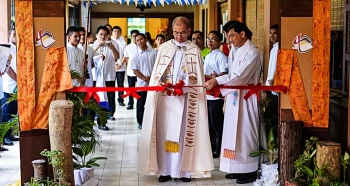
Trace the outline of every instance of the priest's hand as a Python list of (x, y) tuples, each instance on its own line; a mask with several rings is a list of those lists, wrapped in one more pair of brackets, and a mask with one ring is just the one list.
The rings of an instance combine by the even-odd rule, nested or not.
[(210, 90), (218, 85), (218, 83), (216, 79), (217, 78), (212, 78), (214, 79), (211, 79), (205, 83), (203, 87), (207, 89), (208, 90)]

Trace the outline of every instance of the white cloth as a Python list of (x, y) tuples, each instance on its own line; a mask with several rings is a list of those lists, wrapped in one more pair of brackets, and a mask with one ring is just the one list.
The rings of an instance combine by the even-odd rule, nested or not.
[[(9, 52), (6, 52), (4, 47), (0, 47), (0, 73), (4, 73), (6, 69), (6, 65), (10, 54)], [(3, 83), (2, 76), (0, 76), (0, 98), (1, 100), (4, 96), (2, 85)]]
[[(117, 39), (112, 38), (112, 40), (116, 41), (118, 43), (119, 49), (119, 53), (120, 57), (117, 61), (117, 62), (115, 63), (120, 64), (124, 56), (124, 51), (127, 45), (127, 44), (122, 36), (121, 36)], [(119, 69), (115, 71), (119, 72), (124, 72), (126, 69), (126, 63), (123, 63), (122, 67)]]
[(131, 68), (132, 63), (132, 59), (137, 53), (137, 48), (138, 48), (136, 44), (132, 42), (128, 45), (126, 47), (124, 51), (124, 57), (128, 57), (127, 65), (127, 69), (126, 72), (127, 76), (130, 76), (135, 77), (136, 75), (134, 74), (132, 69)]
[[(137, 171), (142, 174), (148, 174), (152, 175), (157, 174), (166, 175), (170, 175), (175, 178), (184, 177), (211, 177), (211, 172), (214, 168), (209, 136), (207, 118), (201, 117), (207, 113), (205, 93), (204, 89), (200, 88), (190, 88), (188, 92), (181, 96), (168, 96), (163, 92), (158, 92), (152, 91), (148, 93), (145, 109), (145, 116), (143, 120), (143, 128), (141, 134), (138, 165)], [(170, 40), (160, 46), (150, 81), (150, 86), (155, 86), (162, 82), (170, 82), (172, 75), (178, 74), (176, 78), (172, 77), (178, 80), (188, 80), (187, 85), (202, 85), (204, 81), (203, 69), (200, 52), (197, 46), (189, 41), (180, 44)], [(180, 122), (180, 128), (179, 133), (172, 135), (176, 136), (180, 145), (180, 152), (176, 153), (166, 152), (164, 146), (166, 139), (168, 139), (168, 131), (173, 132), (171, 125), (176, 125)], [(176, 45), (186, 45), (186, 49), (182, 50), (177, 49)]]
[[(2, 83), (3, 92), (5, 93), (13, 93), (15, 89), (17, 86), (17, 82), (10, 77), (7, 73), (4, 73), (3, 77), (2, 75), (3, 85)], [(10, 65), (14, 72), (17, 73), (17, 68), (16, 51), (16, 46), (12, 43), (11, 42), (9, 43), (10, 47), (10, 53), (12, 56), (11, 64)]]
[[(132, 60), (131, 69), (136, 70), (137, 70), (145, 76), (151, 76), (151, 75), (154, 65), (156, 58), (156, 54), (157, 52), (153, 49), (147, 49), (144, 51), (142, 51), (139, 47), (138, 49), (137, 54)], [(144, 80), (137, 77), (137, 86), (140, 87), (148, 86), (148, 85)]]
[[(104, 72), (105, 70), (103, 69), (107, 66), (104, 65), (104, 61), (102, 59), (102, 55), (97, 55), (99, 56), (94, 56), (93, 59), (95, 67), (96, 79), (96, 87), (105, 87)], [(107, 92), (97, 92), (98, 95), (100, 99), (100, 102), (108, 102)]]
[[(92, 69), (91, 65), (93, 64), (94, 50), (89, 44), (87, 47), (87, 49), (86, 54), (88, 55), (87, 62), (88, 62), (87, 66), (87, 70), (89, 74), (90, 79), (86, 79), (85, 85), (89, 87), (92, 87), (93, 85), (93, 78)], [(83, 52), (85, 49), (83, 44), (78, 44), (78, 48), (80, 48)]]
[[(254, 151), (259, 149), (259, 122), (257, 97), (254, 93), (247, 101), (243, 98), (249, 90), (221, 89), (221, 94), (227, 96), (224, 120), (224, 124), (221, 155), (220, 164), (220, 170), (224, 172), (233, 173), (249, 173), (257, 170), (259, 161), (259, 157), (249, 157), (249, 154)], [(262, 63), (262, 55), (254, 45), (248, 39), (245, 44), (237, 50), (236, 55), (235, 53), (232, 69), (229, 74), (221, 76), (216, 78), (218, 84), (230, 86), (241, 85), (255, 84), (259, 83), (260, 74)], [(231, 159), (224, 157), (224, 149), (233, 150), (236, 154), (234, 159)], [(233, 94), (239, 94), (236, 96)]]
[(273, 85), (270, 85), (269, 80), (273, 80), (274, 78), (275, 70), (276, 72), (277, 56), (279, 47), (279, 43), (278, 42), (274, 44), (270, 52), (269, 64), (268, 69), (268, 73), (266, 81), (266, 86), (271, 86)]
[[(216, 72), (218, 74), (222, 73), (226, 71), (227, 59), (226, 55), (218, 49), (216, 49), (212, 51), (205, 57), (204, 68), (204, 74), (206, 75), (210, 75), (214, 72)], [(208, 101), (209, 100), (217, 100), (221, 98), (214, 98), (214, 96), (208, 95), (206, 95)]]
[(147, 41), (146, 44), (148, 48), (153, 48), (149, 41)]
[[(115, 81), (116, 76), (115, 63), (119, 58), (117, 60), (113, 55), (111, 48), (110, 50), (107, 46), (103, 46), (98, 48), (94, 55), (101, 55), (101, 54), (105, 56), (104, 65), (104, 80), (107, 81)], [(114, 40), (110, 40), (114, 46), (114, 47), (120, 54), (118, 45)], [(97, 48), (100, 43), (96, 40), (91, 46), (95, 49), (96, 48)]]
[(231, 69), (233, 65), (234, 57), (235, 54), (238, 48), (233, 46), (232, 44), (231, 49), (229, 53), (228, 60), (228, 72), (230, 72), (234, 69)]
[[(69, 43), (67, 43), (67, 47), (66, 48), (67, 52), (68, 62), (70, 69), (71, 70), (75, 71), (81, 75), (82, 77), (83, 67), (84, 52), (78, 47), (73, 46)], [(73, 86), (80, 86), (80, 84), (78, 80), (76, 79), (72, 79), (72, 82)]]

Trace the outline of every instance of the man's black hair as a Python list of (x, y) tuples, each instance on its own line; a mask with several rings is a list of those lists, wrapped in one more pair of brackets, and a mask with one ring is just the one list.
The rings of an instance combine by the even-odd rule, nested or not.
[(147, 40), (147, 36), (145, 34), (141, 33), (137, 33), (135, 36), (135, 38), (138, 36), (143, 36), (145, 40), (146, 38)]
[(235, 20), (231, 20), (229, 21), (223, 26), (223, 30), (226, 32), (230, 31), (229, 30), (229, 28), (231, 25), (236, 23), (240, 21)]
[(120, 30), (122, 33), (122, 31), (121, 27), (117, 26), (114, 26), (112, 29), (112, 31), (116, 29)]
[(159, 37), (164, 38), (162, 39), (166, 40), (165, 36), (162, 34), (158, 34), (156, 37), (156, 39)]
[(198, 33), (200, 34), (201, 38), (204, 38), (204, 36), (203, 32), (202, 32), (198, 30), (197, 30), (193, 32), (193, 34)]
[(96, 34), (99, 33), (100, 30), (103, 30), (107, 32), (107, 35), (111, 34), (109, 33), (109, 29), (105, 26), (99, 26), (96, 30)]
[(137, 33), (140, 33), (139, 30), (131, 30), (130, 32), (131, 36), (133, 33), (139, 34)]
[(240, 22), (236, 22), (238, 23), (232, 24), (229, 28), (229, 30), (234, 29), (235, 32), (240, 33), (243, 31), (245, 32), (245, 36), (250, 40), (251, 40), (253, 34), (252, 33), (248, 28), (246, 24)]
[(66, 36), (70, 36), (74, 33), (72, 32), (78, 32), (79, 34), (80, 30), (78, 27), (74, 26), (71, 26), (67, 29)]
[(85, 28), (83, 27), (77, 27), (79, 28), (79, 32), (80, 31), (86, 32)]
[(208, 37), (210, 33), (211, 35), (211, 33), (217, 36), (220, 42), (221, 41), (223, 40), (223, 36), (220, 32), (216, 30), (213, 30), (209, 32)]
[(278, 31), (278, 24), (273, 24), (275, 25), (270, 26), (270, 29), (276, 29), (274, 30)]

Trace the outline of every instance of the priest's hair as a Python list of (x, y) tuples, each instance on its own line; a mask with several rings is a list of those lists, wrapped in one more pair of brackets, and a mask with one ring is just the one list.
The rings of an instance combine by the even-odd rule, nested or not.
[(172, 25), (173, 28), (175, 25), (183, 24), (186, 25), (187, 29), (191, 27), (190, 22), (188, 19), (188, 18), (182, 16), (178, 16), (180, 17), (177, 17), (173, 20)]
[(250, 40), (251, 40), (252, 36), (253, 35), (251, 31), (247, 26), (247, 25), (241, 22), (236, 22), (238, 23), (232, 24), (229, 28), (229, 30), (234, 29), (234, 30), (236, 33), (240, 33), (244, 31), (245, 32), (245, 36)]

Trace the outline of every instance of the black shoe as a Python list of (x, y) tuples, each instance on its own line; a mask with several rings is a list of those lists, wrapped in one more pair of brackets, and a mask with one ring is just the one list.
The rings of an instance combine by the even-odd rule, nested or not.
[(240, 178), (243, 174), (233, 173), (228, 173), (230, 174), (226, 174), (225, 177), (227, 179), (236, 179)]
[(138, 125), (138, 128), (141, 129), (142, 129), (142, 125)]
[(0, 147), (0, 152), (3, 151), (8, 151), (8, 149), (1, 146)]
[(190, 182), (191, 180), (191, 178), (187, 178), (184, 177), (180, 178), (181, 181), (186, 182)]
[(236, 180), (237, 185), (238, 184), (244, 184), (254, 182), (257, 178), (257, 172), (251, 172), (253, 173), (248, 173), (244, 174), (239, 178)]
[(19, 138), (16, 137), (12, 135), (8, 138), (12, 141), (19, 141)]
[(121, 102), (119, 102), (120, 107), (121, 106), (125, 106), (125, 104)]
[(97, 127), (101, 130), (108, 131), (110, 129), (106, 126), (99, 126)]
[(128, 110), (132, 110), (133, 108), (133, 106), (132, 105), (128, 105), (126, 109)]
[(13, 144), (12, 140), (11, 140), (8, 138), (4, 138), (4, 139), (3, 143), (4, 141), (3, 145), (7, 145), (12, 146)]
[(217, 158), (219, 158), (220, 155), (216, 152), (213, 152), (212, 155), (214, 159)]
[(166, 181), (172, 180), (172, 179), (170, 175), (164, 176), (161, 175), (158, 179), (158, 182), (168, 182)]
[(112, 116), (107, 119), (114, 121), (116, 119)]

